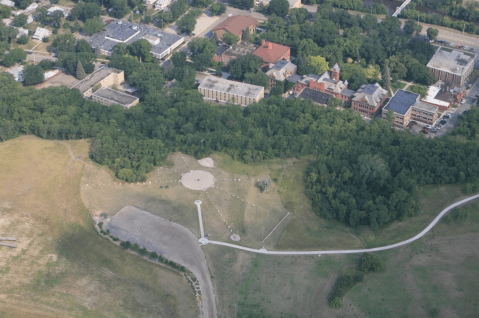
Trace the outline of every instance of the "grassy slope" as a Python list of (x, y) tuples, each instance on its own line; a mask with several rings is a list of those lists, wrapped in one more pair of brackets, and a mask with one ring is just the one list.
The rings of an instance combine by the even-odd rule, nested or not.
[[(83, 171), (83, 165), (77, 161), (71, 160), (64, 145), (31, 137), (22, 137), (0, 144), (0, 165), (2, 169), (0, 176), (0, 210), (2, 214), (0, 233), (18, 237), (18, 249), (8, 249), (3, 247), (0, 262), (0, 283), (3, 287), (0, 302), (1, 313), (6, 317), (190, 317), (195, 315), (196, 307), (192, 291), (183, 278), (174, 272), (142, 260), (113, 245), (101, 237), (93, 230), (88, 212), (81, 201), (79, 184)], [(78, 141), (73, 144), (73, 150), (84, 150), (88, 147), (86, 142)]]

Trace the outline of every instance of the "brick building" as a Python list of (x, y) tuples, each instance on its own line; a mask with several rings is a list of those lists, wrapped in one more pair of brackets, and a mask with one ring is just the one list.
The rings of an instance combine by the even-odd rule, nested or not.
[(388, 94), (387, 90), (383, 89), (378, 83), (372, 84), (362, 85), (353, 96), (351, 103), (351, 108), (357, 112), (368, 117), (372, 118), (376, 117), (376, 116), (386, 100), (387, 100)]
[(241, 15), (237, 15), (229, 17), (215, 27), (213, 31), (216, 35), (218, 39), (222, 39), (223, 35), (227, 32), (229, 32), (237, 36), (242, 40), (243, 33), (247, 28), (252, 35), (254, 33), (259, 22), (251, 16)]
[(270, 64), (274, 64), (282, 60), (290, 60), (290, 48), (282, 45), (267, 41), (263, 39), (261, 45), (251, 54), (253, 54), (261, 58), (265, 64), (263, 66), (267, 66)]
[(337, 64), (333, 67), (331, 72), (326, 72), (319, 76), (312, 74), (306, 75), (302, 77), (292, 76), (287, 80), (291, 81), (295, 81), (296, 83), (292, 90), (296, 93), (300, 93), (306, 88), (308, 88), (332, 95), (336, 98), (341, 100), (347, 105), (349, 104), (355, 92), (347, 88), (348, 84), (347, 80), (343, 82), (340, 79), (340, 69)]
[(466, 54), (457, 50), (450, 52), (438, 48), (438, 49), (427, 65), (431, 72), (435, 75), (437, 79), (441, 81), (450, 88), (459, 87), (463, 86), (473, 70), (475, 54)]
[(382, 118), (388, 120), (388, 114), (391, 110), (394, 114), (393, 121), (393, 126), (400, 129), (405, 129), (411, 120), (413, 120), (427, 124), (432, 125), (436, 122), (438, 114), (438, 107), (425, 103), (419, 100), (420, 95), (415, 93), (400, 89), (399, 88), (383, 109)]

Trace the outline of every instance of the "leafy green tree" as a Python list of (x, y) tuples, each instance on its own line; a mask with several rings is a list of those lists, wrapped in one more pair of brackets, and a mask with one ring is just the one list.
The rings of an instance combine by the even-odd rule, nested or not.
[(4, 56), (2, 61), (2, 65), (6, 67), (10, 67), (17, 63), (21, 63), (22, 62), (26, 59), (27, 55), (27, 53), (22, 49), (20, 48), (10, 49), (9, 53)]
[[(82, 21), (85, 22), (90, 19), (100, 16), (102, 11), (100, 5), (94, 2), (80, 2), (72, 9), (69, 17), (67, 18), (72, 21), (78, 19)], [(113, 0), (116, 1), (118, 0)]]
[(54, 69), (55, 65), (55, 62), (52, 61), (47, 59), (44, 59), (38, 63), (38, 66), (42, 68), (45, 71)]
[(15, 0), (14, 3), (15, 1), (15, 6), (19, 7), (21, 9), (26, 9), (29, 5), (33, 3), (33, 0)]
[(152, 48), (152, 45), (148, 41), (144, 39), (140, 39), (127, 46), (128, 51), (130, 55), (138, 57), (142, 62), (151, 62), (153, 57), (151, 53), (150, 52)]
[(82, 64), (81, 61), (78, 61), (76, 72), (76, 78), (82, 80), (80, 79), (84, 79), (86, 76), (86, 74)]
[(308, 10), (304, 8), (294, 8), (290, 10), (289, 15), (289, 19), (291, 24), (300, 24), (298, 25), (304, 24), (306, 20), (310, 17), (310, 14)]
[(135, 173), (130, 169), (122, 168), (124, 169), (119, 170), (118, 174), (118, 178), (127, 182), (133, 182), (137, 180)]
[(352, 90), (356, 90), (360, 88), (363, 85), (368, 83), (367, 79), (364, 73), (362, 72), (357, 72), (352, 75), (349, 81), (349, 83), (348, 88)]
[(229, 63), (229, 71), (232, 78), (238, 80), (242, 81), (246, 73), (253, 73), (257, 71), (263, 64), (262, 59), (255, 55), (243, 55), (234, 60)]
[(93, 34), (101, 31), (104, 25), (100, 17), (94, 17), (85, 21), (83, 28), (83, 29), (88, 35), (92, 35)]
[(328, 107), (332, 107), (334, 108), (338, 107), (342, 107), (344, 103), (343, 102), (343, 101), (334, 97), (330, 98), (329, 98), (326, 104)]
[(150, 253), (149, 258), (153, 260), (157, 260), (158, 259), (158, 255), (157, 253), (153, 251), (153, 252)]
[(360, 270), (365, 273), (372, 272), (379, 272), (384, 270), (384, 263), (380, 257), (378, 255), (374, 254), (367, 253), (363, 253), (363, 254), (360, 260), (359, 267)]
[(79, 53), (92, 53), (92, 49), (90, 43), (87, 41), (83, 39), (81, 39), (76, 42), (75, 51)]
[(183, 51), (179, 51), (172, 54), (171, 61), (175, 67), (179, 67), (181, 68), (187, 65), (189, 63), (186, 61), (187, 55), (187, 53)]
[(24, 34), (22, 35), (17, 39), (17, 43), (23, 45), (28, 43), (29, 39), (27, 35)]
[(230, 0), (229, 3), (230, 6), (238, 7), (244, 9), (250, 9), (254, 7), (254, 0)]
[(225, 32), (222, 38), (224, 42), (225, 42), (230, 45), (231, 45), (238, 42), (240, 40), (238, 36), (234, 35), (234, 34), (229, 32)]
[(213, 4), (214, 0), (193, 0), (192, 2), (193, 6), (201, 8), (205, 8)]
[(324, 58), (320, 56), (308, 56), (307, 61), (307, 66), (309, 70), (310, 73), (315, 74), (321, 74), (328, 70), (329, 66), (325, 59), (326, 58)]
[(378, 20), (376, 16), (373, 15), (368, 13), (368, 14), (365, 15), (361, 21), (361, 25), (363, 29), (369, 32), (370, 31), (376, 28), (378, 24)]
[(226, 12), (226, 5), (220, 2), (215, 2), (210, 6), (210, 10), (213, 15), (221, 15)]
[(14, 26), (18, 27), (22, 27), (26, 25), (27, 21), (27, 17), (26, 15), (22, 13), (14, 17), (13, 22)]
[(111, 0), (110, 3), (110, 7), (114, 9), (108, 14), (111, 16), (120, 19), (124, 17), (130, 12), (130, 8), (128, 7), (127, 0)]
[(1, 5), (3, 6), (0, 6), (0, 18), (4, 19), (5, 18), (9, 18), (13, 9), (11, 7), (5, 6)]
[(427, 29), (427, 34), (428, 38), (432, 41), (436, 39), (438, 35), (438, 29), (430, 28)]
[(23, 72), (24, 80), (24, 85), (29, 86), (38, 84), (44, 81), (44, 72), (42, 68), (40, 66), (36, 65), (30, 65), (26, 66)]
[(72, 34), (66, 33), (67, 34), (58, 35), (53, 41), (49, 48), (49, 51), (58, 53), (59, 52), (75, 52), (75, 48), (76, 40), (73, 36)]
[(268, 10), (270, 14), (274, 14), (280, 17), (284, 17), (288, 14), (289, 8), (289, 2), (286, 0), (271, 0), (268, 6)]
[(247, 73), (244, 76), (244, 82), (250, 84), (261, 86), (268, 88), (269, 82), (269, 80), (266, 74), (260, 71), (254, 73), (253, 72)]
[(413, 20), (407, 20), (404, 26), (404, 31), (406, 34), (411, 35), (416, 32), (416, 34), (419, 34), (422, 28), (422, 26), (418, 24)]

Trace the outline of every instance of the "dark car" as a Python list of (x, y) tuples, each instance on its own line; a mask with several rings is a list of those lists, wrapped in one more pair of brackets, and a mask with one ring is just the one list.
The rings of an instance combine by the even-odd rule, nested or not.
[(445, 125), (447, 122), (447, 120), (443, 120), (445, 119), (441, 120), (440, 123), (441, 125)]

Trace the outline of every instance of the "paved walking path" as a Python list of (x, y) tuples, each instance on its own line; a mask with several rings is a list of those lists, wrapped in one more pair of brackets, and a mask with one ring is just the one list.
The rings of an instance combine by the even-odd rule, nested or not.
[(264, 248), (259, 249), (255, 249), (233, 244), (216, 241), (208, 241), (208, 244), (214, 244), (234, 248), (255, 253), (273, 255), (310, 255), (333, 254), (349, 254), (369, 252), (374, 252), (392, 249), (411, 243), (421, 238), (426, 234), (439, 222), (442, 217), (450, 211), (459, 206), (479, 198), (479, 194), (476, 194), (450, 205), (443, 210), (439, 214), (425, 229), (415, 236), (411, 238), (401, 242), (386, 246), (367, 249), (339, 250), (313, 251), (269, 251)]

